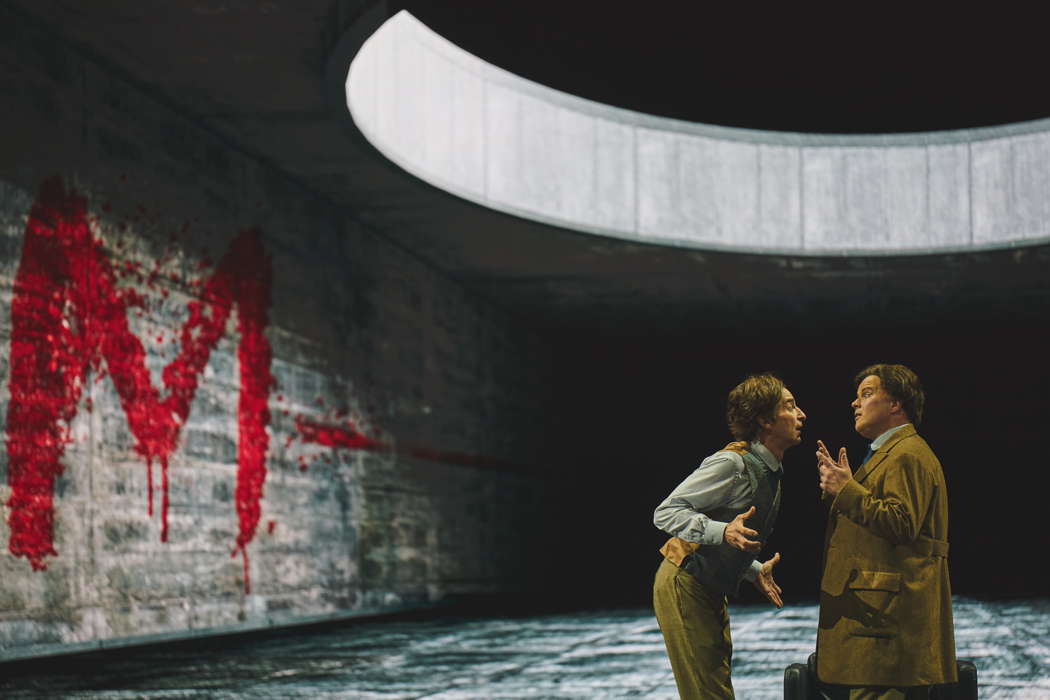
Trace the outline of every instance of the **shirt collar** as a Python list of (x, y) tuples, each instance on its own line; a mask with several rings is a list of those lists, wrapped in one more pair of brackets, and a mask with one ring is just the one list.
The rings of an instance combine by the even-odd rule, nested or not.
[(877, 450), (891, 438), (896, 432), (910, 424), (910, 423), (899, 425), (886, 431), (877, 437), (871, 444), (871, 449), (873, 452)]
[(780, 461), (776, 459), (772, 452), (761, 443), (753, 440), (750, 444), (750, 450), (761, 458), (772, 471), (778, 471), (782, 469), (782, 465)]

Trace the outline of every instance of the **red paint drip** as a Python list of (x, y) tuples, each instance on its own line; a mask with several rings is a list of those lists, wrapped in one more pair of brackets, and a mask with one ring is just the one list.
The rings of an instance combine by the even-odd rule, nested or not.
[(160, 538), (162, 542), (167, 542), (168, 538), (169, 489), (168, 472), (168, 460), (166, 455), (160, 457), (161, 462), (162, 480), (162, 488), (161, 533)]
[(385, 444), (369, 438), (360, 432), (351, 422), (347, 421), (346, 425), (325, 425), (312, 422), (297, 416), (295, 422), (296, 428), (304, 443), (316, 443), (329, 447), (368, 450), (379, 450), (390, 449)]
[[(326, 425), (312, 422), (296, 416), (296, 426), (299, 436), (304, 443), (314, 443), (334, 448), (356, 449), (372, 451), (392, 451), (419, 459), (447, 464), (480, 468), (493, 468), (508, 471), (525, 471), (526, 467), (508, 461), (480, 455), (418, 447), (410, 447), (394, 449), (388, 444), (377, 441), (364, 435), (354, 423), (348, 420), (343, 425)], [(300, 455), (300, 469), (305, 471), (305, 459)]]
[(247, 552), (245, 548), (236, 548), (231, 551), (231, 558), (236, 557), (239, 550), (242, 555), (242, 563), (244, 586), (245, 593), (249, 595), (251, 591), (250, 576), (250, 570)]
[(147, 456), (147, 471), (148, 493), (148, 515), (152, 518), (154, 510), (153, 506), (154, 502), (153, 491), (153, 481), (152, 458)]
[(87, 371), (101, 372), (103, 359), (117, 391), (138, 452), (147, 462), (149, 509), (152, 516), (152, 462), (159, 459), (162, 472), (162, 542), (168, 538), (168, 460), (188, 415), (203, 367), (223, 333), (234, 304), (238, 307), (240, 390), (238, 409), (238, 468), (235, 500), (240, 526), (236, 541), (244, 559), (246, 592), (249, 588), (247, 548), (258, 526), (268, 438), (271, 349), (265, 336), (271, 288), (271, 266), (257, 230), (244, 231), (236, 237), (203, 287), (200, 300), (188, 304), (190, 315), (181, 330), (181, 353), (162, 371), (166, 397), (152, 385), (142, 342), (128, 328), (127, 309), (134, 295), (117, 290), (115, 270), (107, 263), (102, 244), (90, 233), (84, 197), (66, 189), (58, 176), (43, 182), (29, 216), (11, 306), (10, 399), (7, 422), (10, 552), (26, 557), (35, 570), (46, 568), (45, 557), (58, 555), (53, 546), (53, 495), (55, 478), (63, 472), (61, 460)]

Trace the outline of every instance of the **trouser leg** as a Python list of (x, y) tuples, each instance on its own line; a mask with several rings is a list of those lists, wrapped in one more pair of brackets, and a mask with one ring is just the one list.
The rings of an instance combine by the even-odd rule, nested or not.
[(671, 562), (664, 560), (658, 570), (654, 584), (654, 608), (671, 663), (680, 697), (684, 700), (732, 700), (734, 696), (731, 680), (731, 666), (732, 646), (727, 603), (724, 595), (710, 590)]

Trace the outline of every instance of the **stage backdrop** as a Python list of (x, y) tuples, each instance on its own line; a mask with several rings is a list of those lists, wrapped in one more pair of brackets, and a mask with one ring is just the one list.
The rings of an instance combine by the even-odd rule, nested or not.
[(502, 314), (276, 171), (241, 153), (110, 70), (0, 7), (0, 24), (7, 27), (0, 54), (5, 73), (4, 132), (0, 137), (0, 415), (5, 441), (0, 452), (0, 659), (170, 636), (182, 636), (416, 605), (455, 595), (526, 589), (535, 552), (521, 535), (540, 515), (550, 363), (543, 341)]

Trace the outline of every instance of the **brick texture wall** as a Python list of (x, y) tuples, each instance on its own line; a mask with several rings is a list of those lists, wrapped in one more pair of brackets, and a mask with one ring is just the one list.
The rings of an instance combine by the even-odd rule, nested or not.
[[(446, 595), (527, 589), (537, 550), (521, 536), (541, 514), (551, 363), (545, 340), (388, 242), (266, 165), (239, 153), (180, 114), (0, 7), (0, 72), (3, 82), (4, 134), (0, 136), (0, 420), (7, 432), (0, 458), (0, 659), (125, 640), (266, 625), (367, 609), (391, 609), (440, 599)], [(85, 201), (85, 222), (125, 304), (128, 329), (140, 342), (151, 385), (167, 396), (164, 368), (181, 356), (191, 304), (206, 301), (205, 285), (240, 232), (257, 229), (273, 270), (265, 337), (271, 348), (265, 469), (257, 524), (242, 558), (235, 541), (244, 532), (238, 509), (240, 342), (237, 305), (209, 355), (168, 462), (168, 541), (161, 541), (162, 465), (152, 463), (153, 514), (149, 515), (149, 469), (106, 360), (87, 371), (73, 415), (59, 425), (66, 439), (53, 489), (53, 547), (40, 571), (12, 550), (13, 486), (27, 467), (9, 452), (20, 439), (9, 406), (35, 404), (12, 383), (13, 301), (47, 292), (47, 285), (18, 284), (28, 227), (49, 181)], [(21, 335), (36, 353), (47, 354), (59, 342), (45, 334)], [(76, 308), (56, 310), (76, 336)]]

